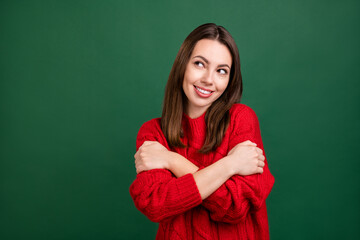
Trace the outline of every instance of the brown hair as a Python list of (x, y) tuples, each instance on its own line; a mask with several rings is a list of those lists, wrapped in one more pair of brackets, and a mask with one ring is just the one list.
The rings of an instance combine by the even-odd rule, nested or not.
[(161, 123), (162, 130), (168, 142), (170, 147), (186, 147), (179, 138), (183, 137), (182, 124), (181, 126), (182, 117), (186, 107), (187, 99), (182, 87), (185, 71), (192, 52), (197, 42), (202, 39), (207, 39), (216, 40), (225, 45), (230, 51), (232, 58), (229, 83), (226, 89), (223, 93), (207, 110), (205, 115), (205, 119), (207, 130), (205, 142), (199, 152), (207, 153), (216, 149), (221, 143), (230, 121), (229, 110), (233, 104), (240, 101), (242, 93), (242, 80), (240, 68), (240, 62), (238, 49), (234, 40), (228, 31), (224, 27), (211, 23), (207, 23), (198, 27), (189, 34), (182, 44), (172, 67), (165, 90)]

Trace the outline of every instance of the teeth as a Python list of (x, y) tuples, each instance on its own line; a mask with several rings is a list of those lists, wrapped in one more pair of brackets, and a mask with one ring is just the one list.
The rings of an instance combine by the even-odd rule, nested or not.
[(204, 90), (197, 87), (196, 88), (197, 90), (204, 94), (209, 94), (212, 92)]

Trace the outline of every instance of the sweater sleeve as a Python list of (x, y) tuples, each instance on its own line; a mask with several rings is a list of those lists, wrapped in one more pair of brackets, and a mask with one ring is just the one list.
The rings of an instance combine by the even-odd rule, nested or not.
[[(138, 174), (130, 187), (130, 194), (138, 210), (148, 217), (152, 222), (159, 222), (165, 220), (182, 213), (201, 204), (202, 200), (194, 179), (192, 174), (187, 174), (179, 178), (174, 177), (171, 172), (165, 169), (152, 169), (154, 170), (144, 171)], [(166, 147), (167, 145), (162, 134), (153, 122), (149, 121), (142, 126), (139, 131), (136, 142), (136, 150), (142, 145), (144, 141), (157, 141)]]
[[(263, 174), (255, 174), (246, 176), (234, 175), (229, 179), (212, 194), (203, 201), (202, 205), (209, 210), (210, 216), (214, 221), (218, 221), (230, 223), (237, 223), (243, 220), (250, 211), (256, 211), (262, 207), (274, 184), (274, 178), (270, 172), (268, 166), (267, 159), (264, 152), (265, 160), (265, 164)], [(256, 143), (258, 147), (264, 151), (259, 125), (258, 119), (255, 113), (250, 107), (246, 106), (235, 115), (234, 126), (231, 133), (229, 143), (229, 150), (239, 143), (249, 140)]]

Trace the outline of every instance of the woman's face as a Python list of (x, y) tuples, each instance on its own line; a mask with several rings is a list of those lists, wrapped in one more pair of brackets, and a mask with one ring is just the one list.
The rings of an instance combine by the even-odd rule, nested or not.
[(187, 97), (187, 107), (186, 112), (190, 118), (196, 118), (202, 115), (212, 103), (220, 97), (228, 85), (232, 60), (231, 54), (227, 47), (221, 43), (215, 40), (203, 39), (197, 42), (185, 70), (183, 85), (184, 92)]

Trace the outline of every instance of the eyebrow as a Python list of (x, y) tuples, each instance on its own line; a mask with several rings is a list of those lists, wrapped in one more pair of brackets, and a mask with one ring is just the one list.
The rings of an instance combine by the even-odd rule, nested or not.
[[(204, 61), (205, 61), (206, 64), (210, 63), (209, 62), (206, 58), (200, 55), (195, 56), (192, 58), (196, 58), (196, 57), (200, 58)], [(227, 68), (232, 69), (228, 66), (230, 65), (225, 64), (221, 64), (217, 66), (220, 67), (229, 67)]]

